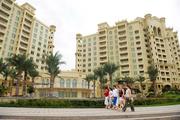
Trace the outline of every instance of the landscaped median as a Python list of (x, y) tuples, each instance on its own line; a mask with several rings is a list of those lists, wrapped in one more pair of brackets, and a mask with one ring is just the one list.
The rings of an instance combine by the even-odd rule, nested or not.
[[(5, 100), (3, 101), (4, 98), (0, 98), (1, 99), (0, 106), (1, 107), (30, 107), (47, 108), (103, 108), (104, 106), (104, 100), (102, 99), (66, 99), (13, 99)], [(134, 100), (134, 102), (135, 106), (148, 106), (165, 105), (169, 105), (180, 104), (180, 98), (148, 98), (144, 99), (140, 99)]]

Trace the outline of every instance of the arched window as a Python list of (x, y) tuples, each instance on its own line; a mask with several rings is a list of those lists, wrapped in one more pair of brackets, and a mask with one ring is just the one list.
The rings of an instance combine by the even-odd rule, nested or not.
[(69, 80), (66, 80), (66, 88), (70, 88), (71, 86), (71, 80), (67, 79)]
[(60, 87), (63, 88), (64, 88), (64, 79), (61, 79), (60, 82)]
[(161, 30), (162, 29), (158, 28), (158, 35), (161, 36), (162, 34), (161, 35)]
[(155, 36), (157, 36), (157, 31), (156, 27), (153, 27), (153, 31)]
[(77, 88), (77, 80), (73, 80), (72, 82), (72, 86), (73, 88)]

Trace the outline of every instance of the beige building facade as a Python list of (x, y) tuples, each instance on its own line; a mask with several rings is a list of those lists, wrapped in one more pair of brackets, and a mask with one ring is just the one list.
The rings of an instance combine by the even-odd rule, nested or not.
[(88, 98), (93, 96), (93, 90), (92, 92), (93, 87), (91, 82), (89, 90), (88, 88), (88, 84), (86, 80), (83, 78), (85, 78), (85, 74), (81, 74), (75, 70), (71, 70), (69, 71), (63, 71), (55, 78), (54, 87), (53, 89), (50, 89), (50, 78), (48, 74), (43, 74), (42, 77), (40, 77), (36, 78), (36, 92), (35, 96), (40, 97), (49, 97), (51, 92), (53, 93), (53, 97), (62, 98)]
[(108, 62), (114, 63), (120, 66), (119, 70), (114, 74), (113, 78), (121, 78), (127, 76), (132, 77), (136, 77), (139, 75), (143, 75), (147, 80), (148, 83), (148, 78), (147, 69), (150, 64), (155, 64), (159, 71), (159, 74), (157, 78), (157, 87), (161, 90), (164, 86), (168, 85), (172, 87), (180, 89), (180, 49), (177, 34), (172, 28), (167, 28), (165, 24), (165, 18), (160, 18), (153, 16), (150, 14), (146, 14), (143, 19), (139, 17), (134, 20), (129, 22), (125, 20), (116, 22), (115, 26), (110, 26), (106, 23), (98, 24), (98, 31), (94, 34), (84, 36), (81, 34), (76, 34), (76, 67), (77, 71), (87, 74), (92, 73), (95, 68)]
[(45, 72), (45, 63), (44, 59), (46, 54), (48, 54), (53, 51), (53, 44), (54, 34), (56, 30), (56, 26), (52, 25), (48, 26), (43, 23), (37, 19), (36, 20), (35, 14), (35, 10), (36, 10), (33, 6), (28, 3), (25, 3), (21, 6), (15, 3), (15, 0), (1, 0), (0, 15), (0, 28), (1, 26), (0, 33), (0, 58), (1, 58), (5, 59), (10, 57), (14, 54), (25, 54), (32, 59), (38, 65), (37, 70), (41, 73)]
[[(69, 71), (63, 71), (56, 77), (53, 90), (50, 90), (50, 85), (49, 87), (50, 80), (50, 76), (45, 68), (46, 67), (45, 60), (45, 55), (53, 53), (54, 43), (54, 35), (56, 31), (56, 26), (52, 25), (48, 26), (36, 18), (35, 14), (35, 10), (36, 10), (33, 6), (28, 3), (23, 4), (21, 6), (15, 3), (15, 0), (1, 0), (0, 3), (0, 58), (3, 58), (5, 60), (10, 57), (14, 54), (25, 54), (34, 61), (37, 65), (37, 69), (40, 73), (39, 77), (35, 78), (36, 83), (35, 84), (36, 91), (35, 96), (40, 97), (48, 97), (50, 92), (52, 91), (54, 97), (63, 98), (88, 98), (93, 95), (92, 88), (92, 82), (89, 90), (88, 87), (87, 81), (84, 80), (85, 76), (84, 74), (81, 74), (75, 70)], [(22, 95), (22, 87), (23, 81), (20, 81), (19, 91), (19, 95)], [(16, 91), (15, 85), (12, 89), (12, 95), (15, 95)], [(31, 79), (28, 78), (27, 84), (31, 83)], [(7, 94), (10, 95), (10, 93)]]

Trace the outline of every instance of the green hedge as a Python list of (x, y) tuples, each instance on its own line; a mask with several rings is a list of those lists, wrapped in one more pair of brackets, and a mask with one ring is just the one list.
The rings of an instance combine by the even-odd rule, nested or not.
[[(1, 107), (31, 107), (54, 108), (103, 108), (104, 106), (104, 100), (79, 100), (57, 99), (19, 99), (15, 102), (12, 101), (8, 103), (2, 102), (0, 104)], [(145, 99), (135, 100), (134, 103), (135, 106), (144, 106), (161, 105), (179, 104), (180, 104), (180, 98), (175, 99), (171, 99), (167, 98), (168, 99), (160, 98), (147, 98), (149, 99)]]
[(37, 107), (54, 108), (88, 108), (86, 107), (93, 108), (100, 108), (104, 106), (103, 101), (104, 100), (76, 100), (70, 99), (72, 100), (58, 99), (18, 99), (17, 102), (10, 101), (12, 102), (8, 103), (0, 103), (0, 106), (3, 107), (10, 107), (8, 106), (17, 107)]

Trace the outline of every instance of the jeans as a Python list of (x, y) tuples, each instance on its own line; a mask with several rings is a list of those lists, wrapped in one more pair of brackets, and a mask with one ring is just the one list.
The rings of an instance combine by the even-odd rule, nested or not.
[(131, 109), (131, 111), (135, 111), (133, 103), (134, 102), (130, 99), (132, 98), (126, 98), (125, 104), (123, 108), (122, 109), (122, 110), (124, 113), (129, 105)]

